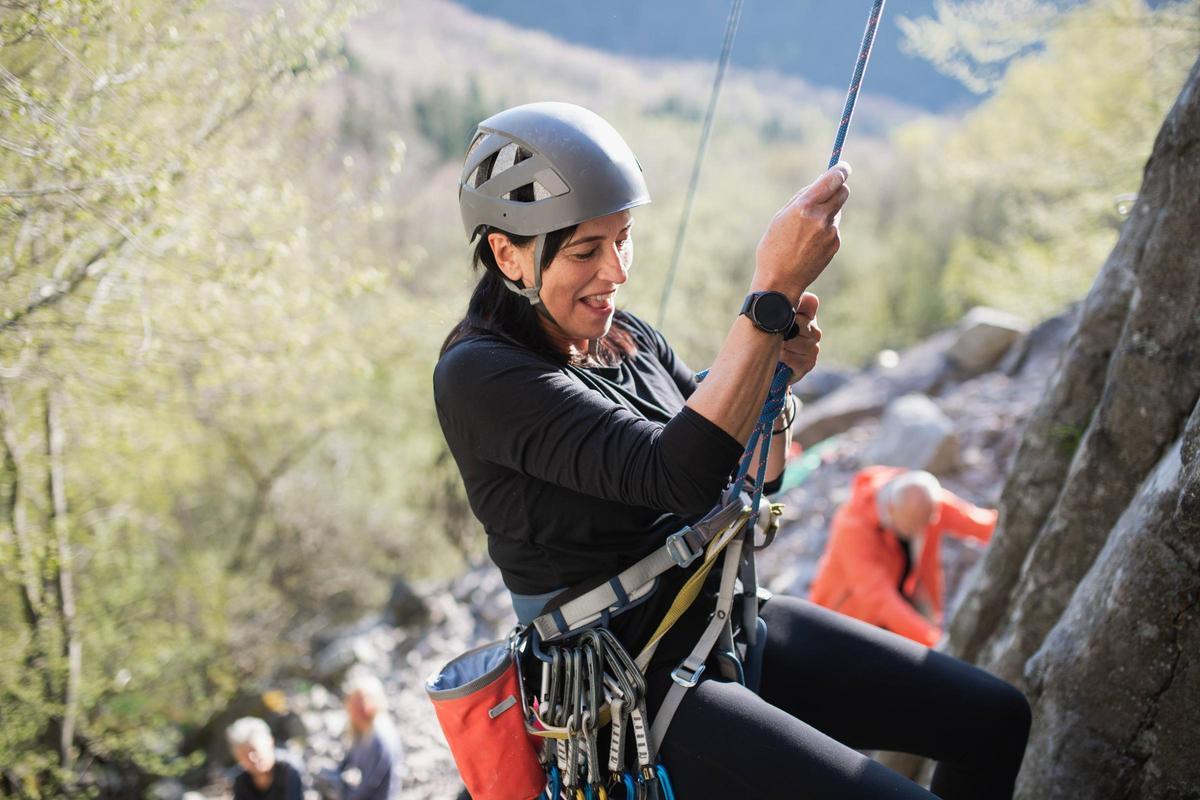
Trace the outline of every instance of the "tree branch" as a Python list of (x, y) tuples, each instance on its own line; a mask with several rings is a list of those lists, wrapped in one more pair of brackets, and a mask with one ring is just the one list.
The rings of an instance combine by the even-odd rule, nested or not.
[(57, 583), (61, 629), (63, 638), (62, 653), (67, 662), (68, 672), (64, 694), (59, 746), (61, 766), (69, 769), (75, 760), (74, 738), (79, 702), (82, 662), (82, 644), (79, 637), (75, 598), (73, 564), (69, 536), (69, 523), (65, 481), (64, 446), (65, 435), (60, 418), (61, 398), (53, 388), (45, 393), (45, 419), (49, 483), (48, 488), (51, 504), (51, 524), (55, 535), (57, 550)]
[(38, 630), (41, 618), (41, 601), (40, 585), (37, 579), (38, 570), (36, 566), (22, 498), (19, 443), (11, 422), (14, 416), (11, 400), (6, 389), (0, 383), (0, 446), (3, 450), (5, 472), (12, 476), (5, 511), (13, 532), (16, 554), (17, 568), (20, 574), (20, 593), (22, 609), (27, 623), (32, 632)]
[(265, 474), (260, 474), (247, 454), (232, 435), (222, 430), (221, 432), (226, 441), (235, 447), (235, 458), (241, 464), (250, 466), (255, 483), (255, 490), (250, 509), (230, 559), (228, 569), (233, 572), (240, 571), (244, 566), (262, 516), (266, 509), (269, 495), (275, 485), (292, 466), (318, 443), (326, 433), (326, 429), (318, 429), (300, 441), (282, 455)]

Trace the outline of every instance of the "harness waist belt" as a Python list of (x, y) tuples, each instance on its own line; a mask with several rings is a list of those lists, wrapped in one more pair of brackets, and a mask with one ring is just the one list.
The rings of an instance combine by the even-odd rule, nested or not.
[(706, 545), (731, 525), (737, 522), (745, 507), (751, 503), (747, 495), (741, 493), (693, 525), (684, 527), (667, 538), (664, 544), (605, 583), (534, 619), (531, 624), (544, 642), (567, 634), (624, 610), (653, 591), (656, 577), (672, 568), (688, 566), (703, 554)]

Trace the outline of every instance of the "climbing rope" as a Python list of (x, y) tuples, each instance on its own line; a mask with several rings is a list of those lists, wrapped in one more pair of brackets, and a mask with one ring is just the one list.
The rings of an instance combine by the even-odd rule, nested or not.
[(875, 0), (867, 22), (846, 100), (828, 168), (832, 167), (838, 163), (853, 113), (859, 91), (872, 50), (878, 23), (882, 14), (885, 0)]
[(701, 136), (685, 201), (675, 241), (671, 260), (659, 308), (657, 327), (661, 329), (664, 323), (666, 310), (686, 235), (686, 230), (698, 184), (704, 156), (710, 136), (718, 98), (727, 68), (741, 13), (742, 0), (734, 0), (727, 20), (721, 53), (702, 129)]
[[(703, 159), (711, 131), (717, 100), (727, 67), (734, 37), (740, 19), (742, 0), (734, 0), (726, 26), (725, 37), (689, 185), (666, 280), (660, 302), (657, 324), (658, 329), (663, 329), (668, 304), (686, 235), (687, 226), (698, 184)], [(864, 33), (828, 167), (836, 165), (840, 159), (845, 140), (873, 46), (878, 24), (886, 0), (874, 0)]]
[[(734, 493), (740, 492), (756, 453), (760, 458), (750, 492), (752, 513), (758, 514), (763, 493), (763, 486), (772, 436), (772, 428), (775, 421), (782, 411), (786, 401), (786, 393), (791, 380), (792, 371), (786, 364), (779, 362), (776, 367), (770, 388), (759, 417), (751, 434), (733, 480), (730, 485)], [(708, 369), (697, 373), (697, 380), (701, 381), (708, 375)]]

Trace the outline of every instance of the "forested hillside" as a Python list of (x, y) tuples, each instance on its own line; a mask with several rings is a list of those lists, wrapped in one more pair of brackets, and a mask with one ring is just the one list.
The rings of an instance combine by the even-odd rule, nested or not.
[[(628, 56), (712, 60), (720, 50), (723, 27), (732, 3), (721, 0), (646, 2), (631, 0), (593, 4), (556, 3), (551, 0), (517, 3), (499, 0), (462, 0), (461, 5), (524, 28), (543, 30), (564, 40)], [(848, 79), (847, 64), (856, 51), (871, 2), (833, 3), (822, 0), (767, 0), (744, 5), (733, 57), (735, 67), (778, 71), (807, 81), (815, 86), (843, 88)], [(962, 84), (940, 73), (928, 62), (904, 51), (899, 19), (929, 16), (935, 10), (934, 0), (891, 0), (873, 56), (874, 68), (868, 91), (932, 111), (975, 104), (977, 96)]]
[[(455, 201), (458, 162), (475, 121), (504, 106), (535, 99), (569, 100), (596, 109), (624, 133), (644, 164), (655, 202), (637, 213), (637, 263), (621, 303), (654, 321), (713, 70), (707, 46), (698, 61), (604, 53), (433, 0), (365, 6), (350, 0), (291, 0), (282, 4), (143, 0), (15, 0), (0, 7), (0, 797), (128, 796), (162, 775), (202, 775), (205, 756), (193, 747), (216, 714), (284, 676), (309, 676), (313, 638), (383, 602), (393, 576), (452, 575), (482, 544), (434, 419), (429, 378), (441, 338), (462, 313), (472, 280)], [(1121, 196), (1136, 192), (1153, 137), (1198, 51), (1197, 4), (1095, 0), (1022, 29), (1035, 46), (997, 74), (990, 98), (960, 116), (935, 116), (878, 95), (864, 96), (844, 157), (855, 165), (854, 196), (842, 222), (843, 249), (819, 285), (825, 362), (860, 365), (957, 320), (966, 308), (983, 302), (1036, 321), (1084, 295), (1123, 223)], [(741, 301), (759, 233), (776, 208), (824, 167), (843, 94), (791, 76), (741, 67), (726, 83), (677, 282), (662, 329), (694, 368), (706, 365)], [(966, 22), (916, 26), (914, 46), (954, 54), (954, 42), (978, 33)], [(848, 77), (852, 52), (837, 64)]]

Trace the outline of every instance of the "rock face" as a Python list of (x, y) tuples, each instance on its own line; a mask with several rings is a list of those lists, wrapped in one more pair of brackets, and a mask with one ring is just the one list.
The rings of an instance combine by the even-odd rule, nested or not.
[(1157, 138), (1133, 212), (1085, 302), (1062, 362), (1028, 425), (1002, 496), (1000, 529), (951, 626), (950, 649), (1025, 688), (1034, 709), (1034, 725), (1016, 795), (1024, 800), (1087, 797), (1099, 800), (1200, 797), (1200, 760), (1195, 759), (1195, 732), (1200, 729), (1200, 648), (1200, 315), (1200, 192), (1200, 65), (1198, 61)]
[[(1069, 786), (1060, 776), (1085, 777), (1092, 797), (1195, 797), (1200, 790), (1200, 769), (1195, 762), (1195, 725), (1200, 716), (1200, 612), (1200, 548), (1194, 535), (1181, 537), (1180, 524), (1192, 526), (1175, 515), (1183, 466), (1179, 443), (1167, 452), (1108, 537), (1104, 551), (1074, 593), (1066, 610), (1025, 666), (1025, 678), (1039, 703), (1029, 760), (1017, 790), (1023, 797), (1066, 798), (1078, 796), (1079, 782)], [(1103, 686), (1103, 705), (1095, 689)]]
[(932, 400), (921, 394), (909, 394), (891, 401), (882, 417), (880, 434), (867, 449), (864, 458), (871, 463), (927, 470), (935, 474), (948, 474), (957, 466), (959, 445), (953, 422)]

